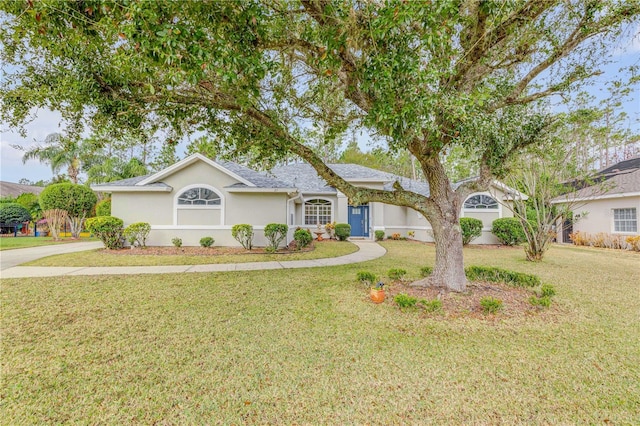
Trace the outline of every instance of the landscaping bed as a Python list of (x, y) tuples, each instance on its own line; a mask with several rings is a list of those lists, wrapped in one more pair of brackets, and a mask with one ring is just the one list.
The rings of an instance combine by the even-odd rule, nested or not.
[(100, 249), (99, 252), (105, 254), (131, 256), (142, 255), (156, 255), (169, 256), (174, 255), (205, 256), (238, 255), (280, 254), (288, 254), (309, 252), (316, 249), (314, 244), (299, 250), (295, 249), (290, 250), (285, 248), (272, 253), (261, 247), (255, 247), (250, 250), (240, 247), (203, 247), (187, 246), (179, 247), (165, 246), (129, 247), (115, 250), (105, 249)]

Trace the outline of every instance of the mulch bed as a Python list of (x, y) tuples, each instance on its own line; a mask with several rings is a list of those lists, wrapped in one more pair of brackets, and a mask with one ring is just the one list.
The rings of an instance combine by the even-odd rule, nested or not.
[[(509, 286), (505, 284), (485, 282), (472, 282), (467, 284), (467, 291), (463, 293), (453, 292), (443, 288), (431, 287), (421, 287), (411, 286), (409, 282), (396, 281), (384, 287), (388, 299), (384, 302), (395, 304), (394, 297), (398, 294), (403, 293), (417, 298), (430, 300), (437, 299), (442, 300), (442, 311), (434, 313), (427, 313), (431, 316), (446, 318), (457, 318), (468, 317), (489, 320), (498, 320), (502, 318), (522, 318), (534, 315), (552, 315), (558, 311), (556, 303), (552, 301), (551, 307), (542, 309), (532, 305), (529, 300), (534, 294), (531, 290)], [(479, 301), (486, 297), (492, 297), (503, 301), (503, 309), (495, 315), (483, 313)]]

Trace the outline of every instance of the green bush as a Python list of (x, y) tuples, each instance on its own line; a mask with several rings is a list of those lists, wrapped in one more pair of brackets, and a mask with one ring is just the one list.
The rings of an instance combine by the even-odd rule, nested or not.
[(483, 224), (481, 220), (473, 218), (464, 217), (460, 219), (460, 224), (462, 233), (463, 245), (467, 245), (468, 244), (475, 239), (481, 236)]
[(377, 279), (376, 275), (374, 273), (367, 271), (358, 271), (357, 274), (357, 279), (362, 282), (364, 283), (373, 284)]
[(480, 303), (483, 313), (488, 314), (494, 314), (498, 312), (503, 309), (503, 304), (502, 300), (491, 297), (485, 297), (480, 300)]
[(411, 308), (415, 307), (417, 302), (417, 298), (408, 295), (403, 293), (397, 294), (394, 298), (395, 303), (402, 309), (407, 308)]
[(237, 224), (232, 226), (232, 235), (245, 249), (250, 250), (252, 249), (253, 236), (254, 236), (253, 226), (248, 224)]
[(533, 306), (537, 306), (547, 308), (551, 306), (551, 297), (547, 296), (538, 297), (534, 295), (530, 297), (529, 301)]
[(407, 271), (403, 269), (395, 268), (393, 268), (389, 270), (387, 274), (390, 279), (395, 280), (402, 280), (405, 275), (406, 275)]
[(502, 218), (494, 220), (492, 224), (492, 233), (499, 239), (502, 244), (510, 246), (517, 245), (527, 240), (521, 223), (519, 219), (512, 217)]
[(100, 201), (96, 206), (96, 216), (110, 216), (111, 214), (111, 198), (107, 198)]
[(32, 220), (36, 220), (42, 218), (42, 211), (38, 200), (38, 196), (32, 193), (23, 193), (17, 197), (15, 201), (27, 209), (31, 215)]
[(17, 203), (8, 203), (0, 205), (0, 222), (9, 224), (10, 223), (20, 223), (30, 221), (32, 217), (29, 211), (23, 206)]
[(338, 223), (335, 227), (335, 234), (337, 239), (341, 241), (346, 241), (349, 237), (351, 234), (351, 227), (349, 224), (345, 223)]
[(85, 221), (86, 229), (101, 240), (107, 249), (117, 249), (122, 248), (124, 243), (123, 228), (123, 221), (117, 217), (107, 216), (100, 216), (98, 217), (90, 218)]
[(297, 249), (301, 249), (307, 247), (312, 242), (313, 238), (310, 231), (306, 229), (298, 228), (294, 233), (294, 241), (295, 239)]
[(285, 224), (272, 223), (265, 226), (264, 231), (265, 236), (269, 242), (267, 249), (271, 251), (276, 251), (281, 243), (285, 238), (287, 234), (288, 230), (288, 226)]
[(141, 247), (146, 247), (146, 240), (150, 232), (151, 228), (150, 224), (145, 222), (138, 222), (129, 225), (124, 231), (124, 235), (128, 242), (133, 246), (137, 245)]
[(422, 277), (426, 277), (431, 275), (433, 272), (433, 267), (427, 266), (420, 268), (420, 273)]
[(376, 230), (375, 233), (375, 237), (376, 241), (380, 241), (384, 240), (385, 234), (385, 232), (381, 230)]
[(536, 287), (542, 284), (537, 276), (523, 273), (516, 272), (494, 267), (471, 266), (464, 269), (468, 279), (472, 281), (480, 281), (499, 282), (518, 287)]
[(179, 248), (181, 247), (183, 243), (181, 238), (177, 237), (174, 237), (171, 241), (174, 246), (174, 247)]
[(441, 310), (442, 308), (442, 301), (438, 299), (429, 300), (425, 299), (421, 299), (418, 303), (422, 305), (427, 312), (437, 312)]
[(210, 247), (214, 244), (215, 241), (213, 237), (211, 237), (207, 236), (200, 239), (199, 244), (200, 242), (201, 247), (209, 248)]
[(556, 290), (555, 289), (552, 285), (548, 284), (544, 284), (541, 288), (541, 297), (552, 297), (556, 294)]

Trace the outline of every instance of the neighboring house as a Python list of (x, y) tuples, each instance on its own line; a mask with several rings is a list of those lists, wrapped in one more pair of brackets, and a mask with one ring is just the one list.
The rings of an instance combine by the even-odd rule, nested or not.
[(568, 222), (559, 238), (562, 242), (570, 242), (569, 233), (578, 231), (591, 234), (602, 233), (633, 236), (639, 234), (638, 214), (640, 210), (640, 156), (619, 163), (598, 172), (593, 179), (594, 184), (556, 198), (551, 203), (558, 204), (569, 202), (577, 204), (573, 212), (575, 222), (572, 226)]
[[(270, 223), (286, 223), (290, 229), (288, 242), (297, 226), (312, 230), (331, 222), (350, 223), (352, 236), (373, 239), (375, 230), (383, 230), (388, 236), (395, 232), (407, 237), (408, 231), (414, 231), (416, 240), (432, 241), (431, 227), (422, 215), (409, 208), (374, 202), (358, 206), (350, 206), (346, 196), (324, 182), (310, 165), (303, 163), (292, 164), (276, 168), (269, 173), (257, 172), (232, 162), (215, 161), (198, 154), (194, 154), (155, 174), (92, 186), (93, 190), (112, 194), (112, 215), (123, 219), (126, 225), (136, 222), (149, 222), (153, 228), (147, 243), (151, 245), (171, 245), (172, 238), (181, 237), (184, 245), (198, 245), (201, 237), (214, 236), (217, 245), (239, 245), (231, 236), (231, 227), (235, 224), (247, 223), (254, 226), (256, 246), (267, 245), (263, 233), (264, 226)], [(509, 210), (501, 204), (508, 198), (504, 194), (516, 192), (497, 182), (489, 192), (473, 194), (464, 203), (462, 216), (480, 218), (484, 223), (483, 235), (473, 243), (498, 243), (491, 233), (491, 223), (497, 218), (513, 216)], [(396, 179), (405, 189), (425, 195), (429, 195), (429, 186), (424, 183), (354, 164), (336, 164), (329, 166), (347, 181), (360, 186), (391, 190)]]
[(0, 197), (9, 197), (16, 198), (24, 193), (32, 193), (38, 196), (44, 189), (44, 187), (34, 186), (2, 181), (0, 181)]

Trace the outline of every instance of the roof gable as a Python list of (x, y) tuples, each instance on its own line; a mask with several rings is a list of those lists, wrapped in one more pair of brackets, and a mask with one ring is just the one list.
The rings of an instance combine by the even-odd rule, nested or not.
[(196, 162), (201, 161), (215, 168), (228, 175), (249, 187), (255, 187), (256, 185), (223, 165), (212, 160), (198, 153), (195, 153), (172, 165), (156, 173), (149, 176), (135, 184), (135, 186), (142, 186), (158, 182), (167, 177), (187, 167)]

